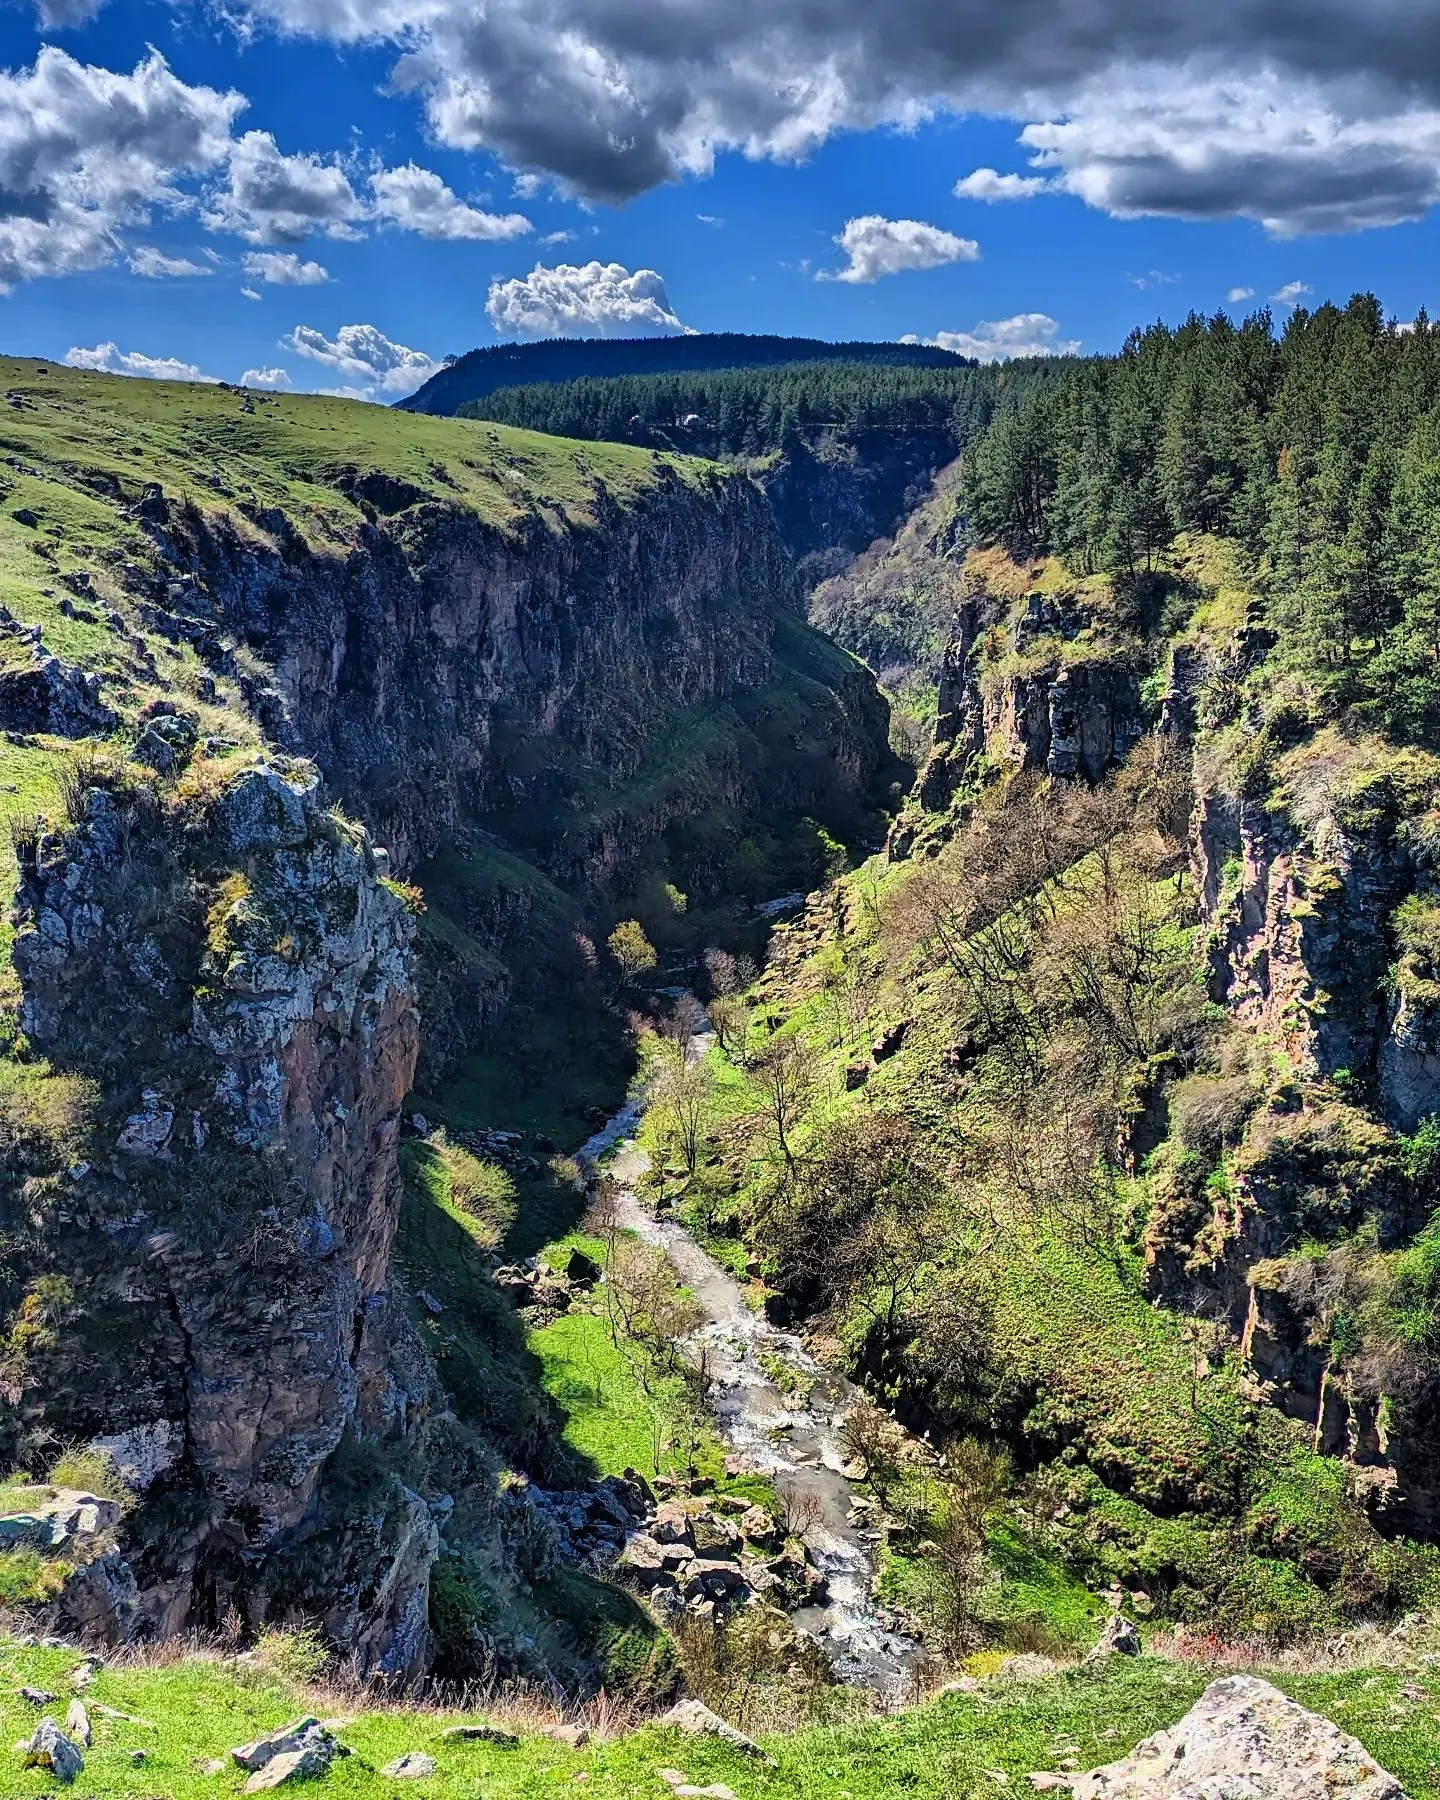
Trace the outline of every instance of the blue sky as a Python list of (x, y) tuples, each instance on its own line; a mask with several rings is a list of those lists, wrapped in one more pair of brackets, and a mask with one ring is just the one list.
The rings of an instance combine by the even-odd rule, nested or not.
[[(142, 372), (184, 372), (394, 398), (444, 355), (513, 335), (523, 306), (527, 334), (685, 328), (891, 339), (910, 333), (990, 354), (1036, 347), (1114, 348), (1134, 323), (1227, 305), (1238, 314), (1276, 294), (1303, 303), (1369, 286), (1399, 318), (1432, 304), (1440, 111), (1411, 78), (1425, 7), (1377, 0), (1367, 35), (1318, 62), (1303, 31), (1262, 42), (1246, 0), (1217, 0), (1202, 35), (1180, 1), (1163, 38), (1144, 36), (1171, 1), (1099, 0), (1111, 34), (1085, 31), (1068, 50), (1019, 31), (978, 48), (975, 35), (946, 38), (929, 0), (866, 1), (868, 44), (836, 0), (830, 37), (800, 0), (659, 0), (654, 10), (577, 0), (239, 0), (225, 10), (124, 0), (43, 0), (40, 16), (12, 2), (0, 16), (0, 267), (5, 349)], [(1022, 176), (1036, 192), (992, 203), (953, 191), (977, 169)], [(1290, 9), (1319, 33), (1346, 16), (1315, 0)], [(954, 26), (974, 26), (972, 0), (953, 0)], [(494, 283), (517, 282), (508, 309), (491, 300)], [(628, 286), (638, 270), (656, 270), (663, 285)], [(536, 266), (569, 271), (532, 285)]]

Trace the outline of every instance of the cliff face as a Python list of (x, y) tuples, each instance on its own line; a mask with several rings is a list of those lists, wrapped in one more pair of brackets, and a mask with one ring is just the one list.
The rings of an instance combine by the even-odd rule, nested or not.
[(1166, 781), (1180, 901), (1174, 927), (1193, 944), (1196, 988), (1208, 1010), (1207, 1048), (1183, 1041), (1135, 1074), (1120, 1148), (1149, 1202), (1142, 1246), (1150, 1297), (1227, 1334), (1255, 1397), (1302, 1424), (1310, 1447), (1345, 1464), (1349, 1484), (1385, 1530), (1433, 1536), (1440, 1527), (1440, 1491), (1434, 1473), (1440, 1382), (1402, 1307), (1425, 1304), (1434, 1177), (1427, 1134), (1440, 1108), (1435, 806), (1440, 763), (1425, 746), (1394, 743), (1359, 721), (1340, 718), (1290, 672), (1281, 635), (1214, 544), (1179, 548), (1167, 580), (1078, 578), (1052, 560), (1021, 568), (995, 552), (972, 554), (957, 574), (964, 587), (942, 657), (935, 742), (911, 807), (892, 830), (891, 855), (932, 857), (996, 787), (1020, 772), (1094, 785), (1136, 757)]
[[(884, 707), (861, 669), (807, 633), (792, 566), (763, 497), (749, 481), (611, 446), (557, 447), (552, 440), (340, 405), (183, 388), (160, 396), (167, 432), (132, 411), (133, 385), (12, 365), (19, 419), (18, 583), (0, 620), (22, 678), (0, 686), (6, 767), (32, 780), (39, 825), (16, 827), (12, 971), (0, 986), (0, 1458), (43, 1471), (65, 1445), (104, 1450), (133, 1495), (126, 1517), (83, 1555), (51, 1610), (59, 1626), (115, 1637), (313, 1619), (364, 1668), (407, 1679), (427, 1667), (429, 1575), (443, 1531), (506, 1593), (544, 1564), (545, 1537), (523, 1505), (501, 1506), (495, 1445), (454, 1416), (396, 1292), (392, 1263), (402, 1191), (396, 1132), (422, 1040), (416, 993), (428, 992), (451, 1061), (496, 1027), (512, 978), (488, 940), (524, 960), (553, 939), (573, 959), (580, 912), (680, 826), (715, 811), (816, 810), (857, 800), (884, 758)], [(462, 863), (478, 843), (515, 866), (515, 883), (453, 924), (437, 908), (416, 956), (417, 893), (392, 877), (428, 858)], [(548, 895), (552, 918), (511, 917), (518, 896)], [(699, 832), (696, 866), (730, 852)]]
[(372, 821), (403, 869), (435, 851), (462, 819), (583, 803), (587, 779), (632, 775), (677, 712), (757, 689), (770, 678), (776, 612), (795, 605), (793, 576), (757, 489), (744, 480), (717, 481), (704, 493), (672, 477), (623, 509), (601, 491), (592, 523), (558, 526), (533, 512), (505, 531), (463, 509), (373, 478), (350, 484), (376, 519), (359, 523), (349, 544), (312, 552), (286, 517), (261, 517), (257, 532), (171, 504), (151, 524), (168, 564), (189, 574), (183, 627), (218, 669), (235, 669), (235, 638), (271, 672), (254, 697), (272, 734), (314, 758), (328, 780)]
[(812, 586), (837, 572), (878, 539), (892, 534), (921, 502), (937, 472), (954, 458), (955, 444), (949, 433), (921, 431), (900, 434), (876, 431), (788, 444), (760, 478), (782, 535), (794, 555), (804, 584)]
[[(378, 878), (384, 863), (361, 828), (342, 826), (316, 802), (314, 775), (254, 765), (234, 773), (203, 758), (189, 772), (204, 793), (190, 796), (120, 772), (78, 791), (75, 823), (41, 832), (23, 854), (14, 951), (26, 1038), (47, 1060), (46, 1078), (92, 1081), (100, 1098), (83, 1158), (30, 1178), (31, 1283), (50, 1273), (64, 1281), (63, 1325), (21, 1373), (14, 1426), (64, 1442), (102, 1440), (141, 1490), (156, 1491), (136, 1519), (138, 1593), (109, 1629), (213, 1627), (231, 1606), (253, 1620), (264, 1616), (266, 1558), (304, 1533), (322, 1467), (348, 1432), (406, 1433), (427, 1396), (361, 1394), (384, 1386), (392, 1321), (386, 1279), (400, 1196), (395, 1137), (418, 1046), (407, 907)], [(416, 1618), (415, 1580), (396, 1585), (356, 1646), (374, 1666), (405, 1673), (424, 1652), (424, 1569)], [(181, 1509), (183, 1528), (158, 1529)]]

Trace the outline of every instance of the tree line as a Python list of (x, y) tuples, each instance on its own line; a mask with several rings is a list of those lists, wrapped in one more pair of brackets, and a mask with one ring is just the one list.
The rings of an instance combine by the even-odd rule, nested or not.
[(758, 456), (780, 449), (797, 436), (809, 440), (827, 429), (848, 440), (864, 432), (931, 432), (947, 435), (958, 452), (1004, 408), (1012, 405), (1061, 367), (1053, 358), (1003, 365), (932, 368), (835, 361), (582, 379), (505, 387), (461, 407), (461, 416), (519, 426), (565, 437), (671, 447), (711, 456)]
[(1223, 314), (1134, 331), (1117, 357), (1074, 362), (996, 417), (968, 455), (963, 495), (975, 532), (1021, 558), (1054, 552), (1078, 572), (1108, 571), (1128, 578), (1154, 571), (1177, 532), (1213, 533), (1237, 541), (1254, 560), (1255, 578), (1290, 646), (1346, 700), (1369, 708), (1393, 730), (1432, 730), (1440, 710), (1440, 336), (1423, 310), (1409, 326), (1386, 320), (1374, 295), (1358, 293), (1345, 305), (1296, 310), (1279, 331), (1267, 308), (1236, 324)]

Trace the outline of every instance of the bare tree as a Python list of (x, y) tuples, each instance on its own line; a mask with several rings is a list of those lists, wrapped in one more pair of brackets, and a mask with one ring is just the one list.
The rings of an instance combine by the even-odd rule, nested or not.
[(793, 1033), (773, 1036), (751, 1065), (751, 1071), (763, 1094), (766, 1117), (788, 1169), (793, 1171), (796, 1162), (792, 1140), (795, 1129), (803, 1116), (813, 1092), (819, 1072), (817, 1060), (809, 1045)]

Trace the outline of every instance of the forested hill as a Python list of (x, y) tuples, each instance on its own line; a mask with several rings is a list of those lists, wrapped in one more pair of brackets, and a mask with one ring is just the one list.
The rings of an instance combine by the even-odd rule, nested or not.
[(783, 446), (795, 433), (809, 438), (825, 428), (851, 439), (866, 431), (942, 433), (959, 449), (990, 421), (1002, 393), (1024, 394), (1051, 362), (988, 368), (959, 362), (944, 368), (854, 362), (797, 360), (774, 366), (664, 372), (506, 387), (461, 407), (462, 416), (515, 424), (569, 438), (665, 445), (715, 457), (761, 455)]
[(1077, 572), (1132, 575), (1156, 568), (1177, 532), (1207, 532), (1236, 541), (1250, 554), (1273, 627), (1336, 701), (1411, 737), (1440, 723), (1440, 334), (1423, 313), (1409, 326), (1387, 324), (1373, 295), (1294, 314), (1277, 337), (1268, 310), (1235, 327), (1224, 315), (1135, 332), (1117, 358), (1078, 363), (997, 419), (969, 459), (963, 493), (975, 531), (1022, 558), (1052, 553)]
[(465, 405), (504, 387), (545, 382), (569, 382), (584, 378), (751, 367), (821, 361), (917, 368), (962, 368), (970, 365), (965, 358), (934, 346), (862, 341), (835, 343), (806, 338), (734, 333), (698, 333), (676, 337), (620, 339), (560, 339), (476, 349), (454, 359), (410, 397), (398, 403), (403, 409), (452, 416)]

